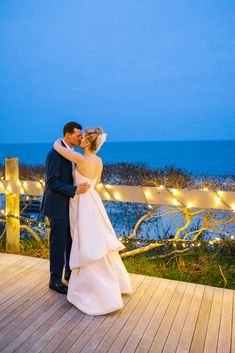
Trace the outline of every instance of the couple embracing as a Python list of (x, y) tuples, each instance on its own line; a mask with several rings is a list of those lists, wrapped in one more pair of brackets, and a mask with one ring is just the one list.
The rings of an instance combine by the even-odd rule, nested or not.
[[(124, 249), (124, 245), (117, 238), (100, 197), (95, 188), (100, 181), (103, 168), (102, 159), (95, 154), (106, 140), (106, 135), (101, 128), (87, 128), (83, 134), (81, 125), (74, 122), (65, 124), (63, 132), (64, 137), (55, 142), (53, 148), (48, 154), (46, 162), (46, 186), (42, 206), (44, 214), (49, 218), (50, 224), (50, 278), (49, 287), (54, 290), (67, 295), (67, 300), (84, 313), (92, 315), (102, 315), (123, 308), (122, 293), (131, 293), (131, 288), (129, 276), (118, 252)], [(83, 154), (73, 150), (74, 145), (82, 149)], [(64, 279), (68, 282), (68, 286), (61, 280), (64, 268)]]

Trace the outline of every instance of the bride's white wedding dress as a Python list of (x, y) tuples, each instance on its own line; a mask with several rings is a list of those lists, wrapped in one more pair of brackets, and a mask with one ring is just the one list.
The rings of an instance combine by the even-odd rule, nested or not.
[(121, 293), (131, 293), (131, 288), (129, 276), (118, 252), (126, 247), (116, 237), (115, 232), (109, 219), (101, 199), (99, 195), (94, 188), (96, 183), (97, 178), (91, 179), (83, 176), (75, 169), (73, 170), (74, 184), (77, 185), (86, 182), (90, 183), (90, 188), (88, 192), (80, 195), (76, 195), (70, 199), (70, 222), (72, 241), (72, 245), (70, 259), (70, 267), (72, 271), (68, 286), (68, 290), (67, 299), (80, 310), (86, 314), (95, 315), (99, 315), (106, 314), (119, 309), (123, 307), (123, 303)]

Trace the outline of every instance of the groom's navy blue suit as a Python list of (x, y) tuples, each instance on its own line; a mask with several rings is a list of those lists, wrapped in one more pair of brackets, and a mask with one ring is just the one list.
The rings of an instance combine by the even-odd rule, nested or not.
[[(70, 272), (69, 265), (69, 259), (71, 248), (71, 237), (69, 223), (69, 198), (74, 197), (76, 190), (76, 186), (73, 185), (72, 167), (72, 163), (63, 157), (55, 150), (51, 149), (47, 156), (46, 163), (46, 184), (42, 204), (43, 213), (49, 218), (51, 231), (50, 232), (50, 267), (51, 281), (57, 283), (61, 281), (62, 277), (63, 268), (65, 264), (65, 271), (69, 273)], [(66, 147), (63, 142), (61, 143)]]

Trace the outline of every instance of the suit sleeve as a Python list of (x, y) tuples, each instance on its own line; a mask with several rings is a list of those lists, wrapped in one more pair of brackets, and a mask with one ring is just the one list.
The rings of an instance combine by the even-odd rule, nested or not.
[(74, 197), (76, 190), (76, 186), (63, 182), (60, 179), (60, 171), (62, 167), (62, 161), (60, 157), (59, 159), (57, 153), (52, 153), (48, 156), (47, 161), (47, 183), (49, 188), (54, 191), (65, 195), (68, 197)]

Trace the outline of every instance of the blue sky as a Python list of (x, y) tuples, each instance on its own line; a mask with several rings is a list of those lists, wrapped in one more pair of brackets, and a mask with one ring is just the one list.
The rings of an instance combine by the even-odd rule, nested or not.
[(234, 139), (235, 123), (235, 2), (230, 0), (197, 1), (185, 0), (98, 0), (71, 0), (67, 1), (55, 0), (5, 0), (0, 2), (0, 115), (2, 128), (1, 143), (22, 142), (50, 142), (60, 135), (63, 126), (67, 121), (76, 120), (85, 126), (102, 126), (108, 134), (109, 141)]

